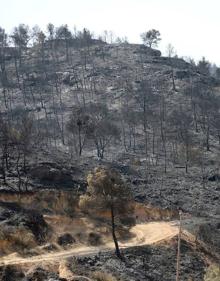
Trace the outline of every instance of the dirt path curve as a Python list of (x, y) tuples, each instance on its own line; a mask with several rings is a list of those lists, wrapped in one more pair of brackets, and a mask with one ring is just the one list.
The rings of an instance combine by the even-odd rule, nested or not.
[[(134, 246), (138, 246), (150, 244), (157, 243), (161, 241), (169, 239), (177, 235), (178, 231), (178, 226), (176, 222), (151, 222), (150, 223), (136, 224), (130, 231), (134, 234), (134, 237), (128, 241), (119, 243), (121, 248), (128, 248)], [(9, 265), (13, 265), (35, 263), (39, 263), (49, 261), (56, 261), (63, 260), (70, 257), (75, 256), (80, 256), (92, 254), (95, 254), (101, 251), (110, 251), (114, 249), (113, 243), (109, 243), (98, 247), (80, 246), (72, 248), (69, 250), (63, 250), (58, 252), (48, 253), (31, 257), (25, 258), (20, 257), (16, 253), (0, 258), (0, 266)]]

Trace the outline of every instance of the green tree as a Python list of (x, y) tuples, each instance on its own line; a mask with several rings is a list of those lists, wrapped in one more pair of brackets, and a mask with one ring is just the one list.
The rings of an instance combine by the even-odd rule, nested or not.
[(161, 40), (160, 36), (161, 36), (160, 32), (157, 30), (154, 29), (150, 30), (146, 32), (145, 32), (140, 35), (142, 40), (143, 40), (143, 43), (147, 46), (151, 48), (153, 47), (157, 47), (160, 40)]
[(94, 210), (98, 211), (107, 210), (110, 212), (111, 222), (111, 227), (112, 237), (114, 242), (115, 248), (115, 252), (118, 258), (122, 258), (118, 243), (118, 240), (116, 234), (116, 218), (124, 217), (132, 215), (133, 211), (132, 200), (131, 192), (128, 186), (122, 181), (120, 174), (115, 171), (104, 168), (99, 167), (89, 174), (87, 178), (88, 186), (85, 195), (82, 195), (80, 199), (80, 208), (88, 210)]

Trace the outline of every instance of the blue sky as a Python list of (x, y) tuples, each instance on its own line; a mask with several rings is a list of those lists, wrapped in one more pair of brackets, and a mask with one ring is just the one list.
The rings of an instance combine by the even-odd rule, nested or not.
[(12, 28), (20, 23), (25, 23), (31, 25), (37, 24), (43, 28), (50, 22), (57, 26), (66, 23), (71, 29), (75, 26), (79, 29), (86, 27), (96, 34), (100, 34), (105, 30), (112, 30), (117, 36), (127, 36), (129, 41), (133, 43), (137, 43), (141, 42), (139, 34), (152, 28), (159, 29), (163, 38), (158, 48), (165, 52), (166, 46), (170, 43), (174, 46), (179, 56), (189, 56), (198, 60), (203, 56), (220, 66), (220, 0), (58, 0), (0, 0), (1, 14), (0, 21), (0, 25), (10, 32)]

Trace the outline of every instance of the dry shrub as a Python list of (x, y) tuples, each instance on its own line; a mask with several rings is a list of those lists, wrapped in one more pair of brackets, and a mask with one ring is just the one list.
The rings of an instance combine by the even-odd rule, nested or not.
[(29, 249), (33, 248), (37, 246), (37, 243), (34, 235), (30, 232), (24, 227), (20, 227), (16, 229), (12, 228), (14, 227), (5, 226), (0, 229), (0, 252), (6, 253), (10, 253), (16, 251), (20, 253), (22, 253), (25, 249)]
[(204, 281), (219, 281), (220, 279), (220, 266), (218, 265), (211, 265), (207, 270), (205, 277), (204, 276)]
[(89, 211), (91, 207), (91, 210), (93, 206), (92, 201), (91, 203), (89, 199), (90, 199), (89, 195), (85, 194), (82, 196), (80, 196), (79, 204), (79, 208), (85, 213), (88, 213), (88, 209)]
[(90, 232), (88, 236), (88, 244), (94, 246), (96, 246), (102, 244), (101, 236), (99, 234), (92, 232)]
[(117, 281), (117, 279), (111, 274), (105, 272), (97, 271), (92, 274), (92, 278), (96, 281)]

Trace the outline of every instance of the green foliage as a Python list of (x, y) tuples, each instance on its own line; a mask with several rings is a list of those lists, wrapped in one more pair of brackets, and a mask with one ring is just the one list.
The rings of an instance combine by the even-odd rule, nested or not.
[(115, 171), (104, 168), (98, 167), (92, 172), (88, 175), (87, 179), (88, 185), (86, 194), (80, 197), (80, 207), (85, 210), (89, 208), (93, 209), (108, 210), (110, 209), (112, 204), (114, 205), (116, 215), (120, 215), (130, 213), (132, 213), (133, 209), (131, 201), (131, 192), (128, 186), (122, 181), (120, 174)]
[(157, 30), (153, 29), (151, 30), (150, 30), (141, 34), (141, 39), (142, 39), (144, 44), (151, 48), (154, 47), (156, 47), (161, 39), (160, 36), (160, 32)]

